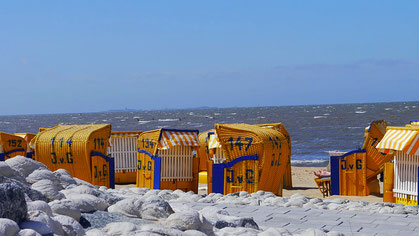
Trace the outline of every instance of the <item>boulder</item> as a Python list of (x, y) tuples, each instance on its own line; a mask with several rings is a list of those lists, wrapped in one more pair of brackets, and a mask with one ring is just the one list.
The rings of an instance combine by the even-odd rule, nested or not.
[(20, 229), (17, 223), (14, 221), (10, 219), (4, 218), (0, 218), (0, 235), (7, 236), (13, 236), (20, 231)]
[(134, 217), (141, 218), (141, 209), (143, 202), (143, 201), (137, 198), (129, 198), (120, 201), (113, 205), (108, 208), (108, 211), (111, 212), (116, 213), (120, 213), (130, 217)]
[(204, 236), (209, 235), (202, 232), (195, 230), (186, 230), (188, 231), (184, 231), (182, 235), (185, 236)]
[(66, 188), (71, 185), (77, 185), (77, 183), (69, 173), (67, 170), (63, 169), (59, 169), (53, 172), (54, 174), (60, 182), (61, 185), (65, 188)]
[(21, 223), (19, 225), (22, 230), (27, 229), (29, 229), (35, 231), (43, 236), (53, 236), (54, 234), (52, 230), (45, 224), (41, 222), (28, 220)]
[(137, 231), (137, 229), (138, 229), (136, 225), (130, 222), (114, 222), (106, 225), (102, 230), (104, 232), (110, 235), (119, 236), (127, 235), (128, 234)]
[(86, 194), (78, 194), (74, 193), (67, 196), (67, 200), (68, 199), (72, 200), (75, 206), (82, 212), (89, 212), (99, 210), (99, 211), (103, 211), (107, 209), (109, 205), (108, 204), (105, 200), (99, 198), (92, 195)]
[(8, 180), (7, 178), (0, 176), (0, 218), (6, 218), (14, 221), (19, 223), (25, 220), (27, 215), (27, 206), (24, 193), (21, 187), (16, 184), (12, 182), (7, 182)]
[(19, 231), (15, 236), (42, 236), (41, 234), (32, 229), (23, 229)]
[(38, 200), (36, 201), (27, 202), (27, 207), (28, 211), (32, 211), (39, 210), (45, 212), (48, 216), (53, 217), (51, 207), (44, 201), (40, 201)]
[(86, 232), (86, 236), (107, 236), (110, 234), (108, 234), (103, 231), (99, 229), (92, 229)]
[(10, 167), (6, 162), (0, 162), (0, 176), (2, 176), (13, 179), (17, 180), (17, 181), (25, 183), (26, 182), (24, 177), (18, 172)]
[(64, 215), (71, 217), (77, 221), (81, 220), (80, 219), (81, 214), (81, 210), (77, 208), (72, 200), (68, 199), (63, 199), (61, 200), (55, 200), (48, 203), (53, 213), (57, 214)]
[(25, 178), (34, 171), (39, 169), (43, 169), (48, 170), (48, 168), (43, 164), (32, 159), (21, 156), (16, 156), (5, 161), (10, 167), (21, 174)]
[(48, 216), (45, 212), (37, 210), (33, 211), (29, 211), (28, 214), (28, 219), (32, 221), (44, 223), (54, 234), (60, 235), (64, 235), (64, 232), (60, 223), (54, 219)]
[(41, 180), (49, 180), (54, 183), (54, 185), (58, 187), (60, 191), (62, 188), (62, 187), (59, 180), (58, 179), (54, 174), (54, 173), (49, 170), (45, 169), (37, 169), (39, 170), (35, 170), (30, 174), (26, 177), (26, 181), (30, 184), (33, 184)]
[(50, 180), (46, 179), (35, 182), (31, 187), (33, 187), (31, 188), (40, 192), (45, 196), (48, 201), (59, 200), (65, 198), (64, 194), (63, 194), (58, 191), (62, 188), (60, 185), (56, 185), (55, 183)]
[(142, 234), (145, 235), (159, 235), (178, 236), (183, 236), (183, 232), (179, 230), (163, 226), (164, 225), (158, 224), (144, 224), (146, 225), (142, 225), (138, 226), (138, 231), (137, 229), (136, 235), (138, 235), (138, 233), (150, 233), (148, 234)]
[(231, 216), (225, 211), (212, 206), (208, 206), (199, 211), (213, 226), (219, 229), (221, 229), (227, 227), (239, 227), (252, 228), (258, 230), (259, 230), (259, 228), (255, 221), (251, 218), (247, 217), (243, 217)]
[(231, 236), (235, 235), (246, 236), (254, 236), (261, 232), (259, 230), (251, 228), (235, 227), (225, 227), (216, 231), (215, 230), (215, 235), (220, 236)]
[(196, 211), (192, 210), (190, 211), (176, 212), (170, 215), (167, 219), (161, 221), (166, 226), (183, 231), (190, 230), (196, 230), (200, 229), (201, 226), (201, 222), (199, 217), (199, 213)]
[(161, 200), (146, 200), (141, 206), (141, 217), (142, 219), (151, 220), (158, 220), (163, 218), (167, 218), (167, 217), (175, 212), (173, 210), (167, 201)]
[(80, 223), (73, 218), (68, 216), (61, 215), (57, 215), (53, 217), (53, 219), (59, 222), (62, 226), (64, 232), (66, 236), (81, 236), (85, 235), (85, 232), (83, 228)]

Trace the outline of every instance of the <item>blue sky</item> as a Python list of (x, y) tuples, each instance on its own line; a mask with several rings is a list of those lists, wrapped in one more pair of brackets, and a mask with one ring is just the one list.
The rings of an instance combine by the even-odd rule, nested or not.
[(0, 105), (0, 115), (76, 112), (90, 112), (124, 108), (143, 109), (182, 108), (204, 106), (228, 107), (237, 106), (265, 106), (402, 101), (419, 101), (418, 84), (419, 76), (419, 1), (269, 1), (7, 1), (0, 2), (0, 78), (3, 101)]

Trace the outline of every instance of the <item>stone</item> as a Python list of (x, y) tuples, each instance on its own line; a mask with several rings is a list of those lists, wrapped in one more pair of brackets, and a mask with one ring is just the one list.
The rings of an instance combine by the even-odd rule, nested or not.
[(87, 230), (95, 228), (102, 228), (106, 226), (108, 224), (114, 222), (130, 222), (138, 226), (144, 224), (149, 223), (151, 223), (137, 218), (132, 218), (116, 213), (112, 213), (104, 211), (94, 211), (96, 212), (88, 213), (82, 213), (81, 220), (80, 218), (80, 223), (86, 231)]
[(60, 193), (59, 191), (61, 187), (62, 186), (57, 185), (53, 182), (50, 180), (46, 179), (35, 182), (31, 187), (33, 187), (31, 188), (40, 192), (45, 196), (48, 201), (59, 200), (65, 198), (64, 194)]
[(24, 230), (20, 230), (15, 236), (42, 236), (41, 234), (32, 229), (22, 229)]
[(259, 233), (258, 236), (292, 236), (292, 232), (291, 234), (287, 229), (281, 228), (268, 228), (268, 229), (264, 231)]
[(109, 205), (108, 204), (105, 200), (99, 198), (92, 195), (86, 194), (79, 194), (75, 193), (73, 194), (67, 195), (67, 199), (68, 199), (72, 200), (75, 206), (82, 212), (89, 212), (99, 210), (99, 211), (103, 211), (107, 209)]
[(69, 173), (69, 172), (64, 169), (59, 169), (53, 172), (54, 174), (60, 182), (61, 185), (65, 188), (71, 185), (77, 185), (77, 183)]
[(59, 222), (62, 226), (62, 228), (66, 236), (80, 236), (85, 235), (85, 232), (83, 228), (80, 223), (73, 218), (68, 216), (62, 215), (57, 215), (53, 217), (53, 219)]
[(45, 212), (37, 210), (33, 211), (29, 211), (28, 214), (28, 220), (34, 221), (36, 222), (40, 222), (44, 224), (55, 234), (60, 235), (64, 235), (64, 232), (60, 223), (54, 219), (48, 216)]
[(114, 235), (117, 236), (121, 235), (126, 235), (129, 233), (137, 231), (137, 226), (134, 224), (130, 222), (113, 222), (115, 223), (110, 223), (105, 226), (102, 230), (104, 232), (110, 235)]
[(225, 227), (216, 231), (215, 230), (215, 235), (220, 236), (232, 236), (236, 235), (245, 236), (254, 236), (261, 232), (259, 230), (251, 228), (235, 227)]
[(113, 205), (108, 208), (108, 211), (111, 212), (116, 213), (120, 213), (130, 217), (134, 217), (141, 218), (141, 209), (143, 202), (143, 201), (137, 198), (129, 198), (120, 201)]
[(183, 236), (183, 232), (179, 230), (163, 226), (164, 225), (158, 224), (146, 224), (138, 227), (138, 231), (136, 232), (147, 232), (153, 235), (154, 234), (160, 235), (179, 236)]
[(95, 186), (88, 182), (75, 177), (73, 177), (73, 180), (76, 181), (76, 185), (86, 185), (90, 187), (94, 188)]
[(45, 212), (48, 216), (52, 217), (52, 210), (50, 206), (44, 201), (40, 201), (39, 200), (35, 201), (27, 202), (27, 207), (28, 211), (32, 211), (39, 210)]
[(19, 223), (25, 220), (27, 215), (27, 206), (24, 193), (21, 187), (14, 183), (7, 182), (8, 180), (7, 178), (0, 176), (0, 218), (6, 218), (14, 221)]
[(30, 229), (35, 231), (43, 236), (53, 236), (53, 231), (45, 224), (41, 222), (28, 220), (30, 221), (25, 221), (19, 224), (19, 225), (22, 230), (25, 229)]
[(213, 226), (219, 229), (227, 227), (241, 227), (257, 229), (258, 230), (259, 228), (257, 224), (253, 219), (254, 218), (244, 217), (230, 216), (226, 211), (216, 208), (217, 207), (208, 206), (199, 211), (199, 213), (203, 215)]
[(0, 235), (5, 236), (13, 236), (20, 231), (20, 229), (17, 223), (14, 221), (10, 219), (4, 218), (0, 218)]
[(110, 234), (108, 234), (103, 231), (99, 229), (92, 229), (86, 232), (86, 236), (107, 236)]
[(26, 182), (25, 178), (17, 171), (13, 169), (5, 162), (0, 162), (0, 176), (3, 176), (9, 178), (14, 179), (20, 182)]
[(48, 169), (45, 165), (32, 159), (21, 156), (16, 156), (5, 161), (7, 165), (8, 165), (13, 169), (21, 174), (25, 178), (34, 171), (40, 169)]
[(202, 232), (195, 230), (186, 230), (188, 231), (184, 231), (182, 235), (185, 236), (204, 236), (209, 235)]
[(201, 223), (198, 212), (193, 210), (189, 210), (191, 211), (176, 212), (172, 214), (166, 219), (162, 221), (163, 224), (169, 227), (183, 231), (190, 230), (197, 230), (201, 227)]
[(77, 208), (72, 200), (68, 199), (63, 199), (61, 200), (55, 200), (48, 203), (53, 213), (57, 214), (64, 215), (71, 217), (77, 221), (81, 220), (80, 219), (81, 213), (80, 209)]
[(60, 184), (60, 182), (56, 176), (55, 177), (54, 173), (49, 170), (43, 169), (37, 169), (39, 170), (35, 170), (30, 174), (26, 177), (26, 181), (30, 184), (33, 184), (41, 180), (45, 180), (45, 179), (49, 180), (53, 182), (55, 186), (57, 186), (61, 187), (60, 191), (62, 188)]
[(345, 234), (339, 232), (333, 231), (329, 231), (328, 233), (327, 231), (327, 236), (345, 236)]
[(158, 220), (163, 218), (167, 218), (167, 217), (175, 212), (173, 210), (167, 201), (161, 200), (152, 200), (150, 201), (148, 200), (144, 202), (143, 203), (141, 207), (141, 217), (142, 219), (151, 220)]
[[(308, 199), (304, 197), (305, 198), (296, 197), (295, 198), (291, 198), (288, 202), (283, 205), (286, 207), (295, 207), (302, 208), (308, 201)], [(296, 195), (295, 193), (293, 196)]]

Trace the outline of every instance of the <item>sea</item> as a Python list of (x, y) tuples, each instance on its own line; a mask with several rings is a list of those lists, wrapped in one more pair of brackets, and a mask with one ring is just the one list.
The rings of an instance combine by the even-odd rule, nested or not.
[(364, 130), (373, 120), (386, 120), (390, 126), (403, 126), (412, 120), (419, 119), (419, 102), (395, 102), (393, 103), (376, 103), (354, 104), (287, 106), (253, 107), (227, 108), (211, 108), (168, 110), (95, 112), (89, 113), (49, 114), (0, 116), (0, 132), (15, 133), (22, 132), (37, 133), (40, 127), (51, 127), (61, 124), (99, 124), (108, 123), (112, 124), (112, 130), (119, 131), (139, 130), (144, 131), (161, 128), (196, 129), (202, 132), (213, 128), (215, 123), (243, 123), (254, 124), (282, 122), (290, 134), (292, 143), (292, 166), (323, 166), (327, 165), (329, 157), (328, 151), (349, 151), (361, 148), (363, 143)]

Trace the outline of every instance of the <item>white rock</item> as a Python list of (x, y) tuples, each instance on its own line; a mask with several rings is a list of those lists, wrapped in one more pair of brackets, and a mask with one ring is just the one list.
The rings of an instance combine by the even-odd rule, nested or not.
[(197, 230), (201, 227), (201, 223), (198, 212), (191, 209), (190, 211), (176, 212), (172, 214), (166, 219), (162, 221), (164, 225), (173, 228), (183, 231), (190, 230)]
[(243, 217), (231, 216), (225, 211), (221, 209), (212, 206), (208, 206), (199, 211), (199, 213), (203, 215), (213, 226), (220, 229), (226, 227), (243, 227), (250, 228), (259, 229), (258, 225), (254, 222), (253, 218)]
[(47, 203), (43, 201), (34, 201), (30, 202), (27, 202), (27, 207), (28, 211), (33, 211), (38, 210), (42, 211), (48, 215), (48, 216), (52, 217), (52, 210), (48, 203)]
[(23, 229), (19, 231), (16, 235), (17, 236), (42, 236), (41, 234), (32, 229)]
[(72, 194), (87, 194), (92, 195), (97, 197), (104, 193), (100, 192), (102, 191), (96, 189), (96, 188), (86, 185), (78, 185), (80, 186), (76, 186), (73, 188), (60, 191), (67, 197)]
[(48, 216), (45, 212), (37, 210), (33, 211), (28, 211), (28, 219), (32, 221), (40, 222), (44, 224), (55, 234), (60, 235), (64, 235), (64, 232), (60, 223), (54, 219)]
[(89, 212), (98, 210), (103, 211), (104, 211), (109, 207), (108, 203), (104, 200), (89, 194), (79, 194), (75, 193), (73, 194), (67, 195), (67, 199), (69, 199), (73, 201), (75, 206), (82, 212)]
[(85, 232), (83, 228), (80, 223), (73, 218), (68, 216), (61, 215), (57, 215), (52, 218), (57, 221), (61, 224), (66, 236), (81, 236), (85, 235)]
[[(26, 181), (30, 184), (33, 184), (41, 180), (49, 180), (53, 182), (57, 187), (60, 186), (61, 188), (60, 182), (56, 176), (55, 177), (54, 173), (49, 170), (43, 169), (37, 169), (39, 170), (35, 170), (30, 174), (26, 177)], [(59, 189), (60, 190), (63, 188)]]
[(292, 233), (291, 233), (287, 230), (283, 228), (268, 228), (268, 229), (258, 234), (258, 236), (292, 236)]
[(386, 206), (379, 209), (379, 211), (380, 214), (392, 214), (394, 211), (394, 209), (390, 207)]
[(142, 219), (151, 220), (158, 220), (163, 218), (167, 218), (167, 217), (175, 212), (173, 210), (167, 201), (161, 200), (153, 200), (149, 201), (144, 201), (141, 207), (141, 217)]
[(108, 236), (110, 235), (106, 233), (101, 230), (97, 229), (92, 229), (86, 232), (86, 236)]
[(204, 236), (208, 235), (204, 233), (196, 230), (186, 230), (188, 231), (184, 231), (182, 235), (185, 236)]
[(308, 201), (308, 199), (304, 197), (304, 198), (299, 197), (296, 197), (289, 199), (289, 201), (283, 205), (286, 207), (295, 207), (302, 208), (304, 204), (306, 204)]
[(17, 180), (21, 182), (26, 182), (25, 178), (17, 171), (13, 169), (5, 162), (0, 162), (0, 176), (2, 176), (10, 178)]
[(73, 177), (73, 180), (76, 181), (76, 185), (86, 185), (90, 187), (94, 187), (92, 188), (96, 187), (90, 183), (75, 177)]
[(21, 156), (16, 156), (5, 161), (10, 167), (20, 173), (25, 178), (35, 170), (40, 169), (48, 169), (45, 165), (40, 162), (35, 161), (29, 158), (28, 158)]
[(18, 225), (15, 221), (8, 219), (4, 218), (0, 218), (0, 235), (9, 236), (15, 236), (16, 233), (19, 232), (20, 229)]
[(76, 220), (77, 221), (79, 221), (81, 216), (81, 210), (76, 207), (74, 202), (72, 200), (68, 199), (64, 199), (60, 200), (55, 200), (51, 202), (48, 203), (48, 204), (51, 208), (52, 212), (57, 214), (69, 216)]
[(123, 214), (130, 217), (134, 217), (141, 218), (141, 207), (143, 203), (143, 201), (137, 198), (129, 198), (120, 201), (113, 205), (108, 208), (108, 212), (119, 213)]
[(53, 172), (54, 174), (58, 179), (63, 187), (65, 187), (65, 188), (71, 185), (77, 185), (77, 183), (69, 173), (69, 172), (64, 169), (59, 169)]
[(110, 235), (118, 236), (121, 235), (126, 235), (129, 233), (137, 231), (138, 227), (134, 224), (129, 222), (113, 222), (108, 224), (101, 230), (104, 232)]
[(301, 236), (328, 236), (326, 235), (328, 234), (323, 231), (319, 229), (310, 228), (308, 229), (307, 229), (300, 233)]
[(258, 235), (259, 232), (260, 234), (260, 231), (255, 229), (250, 228), (236, 227), (226, 227), (219, 230), (215, 231), (215, 235), (220, 236), (234, 236), (238, 235), (243, 236), (253, 236)]
[(31, 185), (32, 189), (34, 189), (40, 192), (50, 201), (63, 199), (64, 197), (64, 195), (63, 194), (59, 192), (60, 188), (59, 186), (54, 184), (55, 183), (50, 180), (45, 179), (43, 180), (38, 181), (35, 183)]
[(45, 224), (41, 222), (28, 220), (30, 221), (21, 222), (19, 225), (22, 230), (25, 229), (31, 229), (42, 235), (49, 235), (53, 234), (53, 231)]
[(171, 228), (166, 227), (160, 224), (145, 224), (147, 225), (142, 225), (138, 226), (139, 232), (147, 232), (162, 235), (178, 236), (182, 236), (183, 234), (183, 232), (179, 230)]

